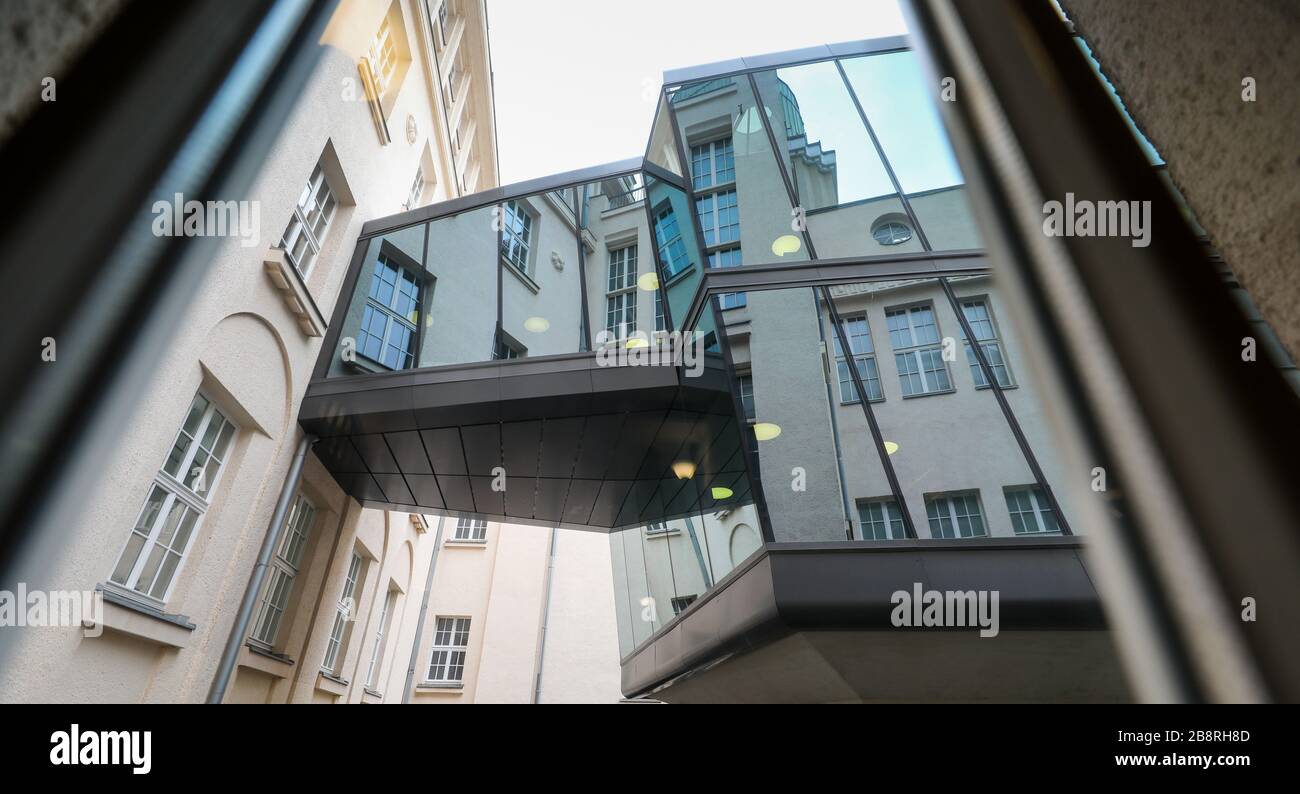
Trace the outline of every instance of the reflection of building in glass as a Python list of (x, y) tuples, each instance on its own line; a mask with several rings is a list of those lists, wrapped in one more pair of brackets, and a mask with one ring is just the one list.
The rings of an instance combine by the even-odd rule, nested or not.
[[(841, 644), (809, 651), (831, 667), (905, 643), (951, 659), (961, 670), (948, 685), (971, 696), (993, 676), (1008, 683), (994, 697), (1055, 697), (1052, 681), (1034, 679), (1033, 654), (1066, 652), (1053, 633), (1068, 630), (1079, 699), (1123, 697), (1098, 605), (1081, 562), (1074, 517), (1004, 295), (991, 277), (964, 185), (914, 54), (879, 41), (839, 58), (716, 75), (699, 68), (668, 77), (644, 159), (602, 166), (496, 194), (369, 222), (362, 230), (357, 262), (396, 261), (415, 272), (425, 313), (417, 320), (412, 363), (395, 366), (367, 354), (349, 358), (346, 340), (361, 329), (368, 295), (359, 286), (343, 299), (303, 407), (302, 425), (323, 438), (317, 449), (325, 465), (362, 505), (413, 504), (424, 510), (546, 526), (571, 526), (608, 531), (625, 693), (646, 693), (692, 670), (691, 684), (674, 684), (659, 696), (681, 699), (718, 697), (705, 680), (778, 660), (833, 624)], [(998, 659), (960, 634), (908, 641), (888, 632), (888, 596), (936, 564), (958, 588), (999, 588), (1012, 615), (1025, 604), (1069, 604), (1012, 630)], [(924, 680), (880, 658), (881, 678), (837, 683), (843, 699), (925, 696)], [(701, 339), (700, 368), (638, 366), (634, 353), (669, 349), (683, 330)], [(750, 662), (699, 672), (742, 647)], [(1017, 578), (1022, 566), (1035, 566), (1034, 582)]]

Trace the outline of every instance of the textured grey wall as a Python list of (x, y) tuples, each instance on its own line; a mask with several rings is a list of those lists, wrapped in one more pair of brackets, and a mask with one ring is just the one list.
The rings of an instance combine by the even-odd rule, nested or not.
[[(1061, 0), (1067, 14), (1089, 44), (1137, 123), (1168, 162), (1168, 173), (1294, 358), (1300, 349), (1300, 92), (1295, 84), (1300, 75), (1300, 5), (1293, 0), (1226, 2), (1219, 0), (1146, 0), (1136, 3), (1101, 0)], [(1256, 80), (1257, 101), (1242, 101), (1242, 80), (1248, 76)]]
[(15, 126), (34, 108), (40, 97), (42, 79), (49, 75), (57, 80), (93, 38), (123, 7), (125, 0), (5, 0), (0, 6), (0, 73), (6, 76), (0, 83), (0, 144), (8, 139)]

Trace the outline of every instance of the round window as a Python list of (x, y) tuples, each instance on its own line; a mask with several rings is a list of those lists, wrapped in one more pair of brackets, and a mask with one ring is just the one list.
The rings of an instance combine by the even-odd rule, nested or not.
[(881, 245), (897, 245), (912, 239), (912, 231), (904, 224), (898, 222), (890, 221), (881, 224), (874, 229), (872, 233), (874, 239)]

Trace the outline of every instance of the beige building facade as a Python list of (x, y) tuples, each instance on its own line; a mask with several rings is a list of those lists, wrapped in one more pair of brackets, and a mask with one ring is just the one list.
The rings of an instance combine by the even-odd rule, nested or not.
[[(604, 537), (526, 527), (487, 525), (436, 516), (364, 509), (343, 491), (309, 450), (282, 522), (273, 521), (303, 435), (296, 415), (363, 221), (495, 186), (498, 181), (486, 10), (481, 0), (343, 0), (326, 30), (317, 67), (247, 197), (260, 227), (260, 240), (227, 239), (147, 387), (87, 504), (83, 521), (41, 588), (102, 593), (102, 633), (74, 628), (27, 628), (0, 676), (0, 701), (14, 702), (226, 702), (271, 703), (612, 701), (618, 697), (617, 645)], [(263, 573), (231, 676), (218, 688), (220, 661), (255, 569)], [(268, 531), (280, 535), (265, 569), (256, 564)]]

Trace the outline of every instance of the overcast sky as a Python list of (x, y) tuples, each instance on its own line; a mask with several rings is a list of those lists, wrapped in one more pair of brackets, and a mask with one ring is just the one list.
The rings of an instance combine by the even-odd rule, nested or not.
[(493, 0), (488, 0), (489, 35), (495, 82), (496, 108), (502, 184), (641, 155), (644, 151), (664, 70), (821, 44), (902, 34), (907, 31), (896, 0)]

